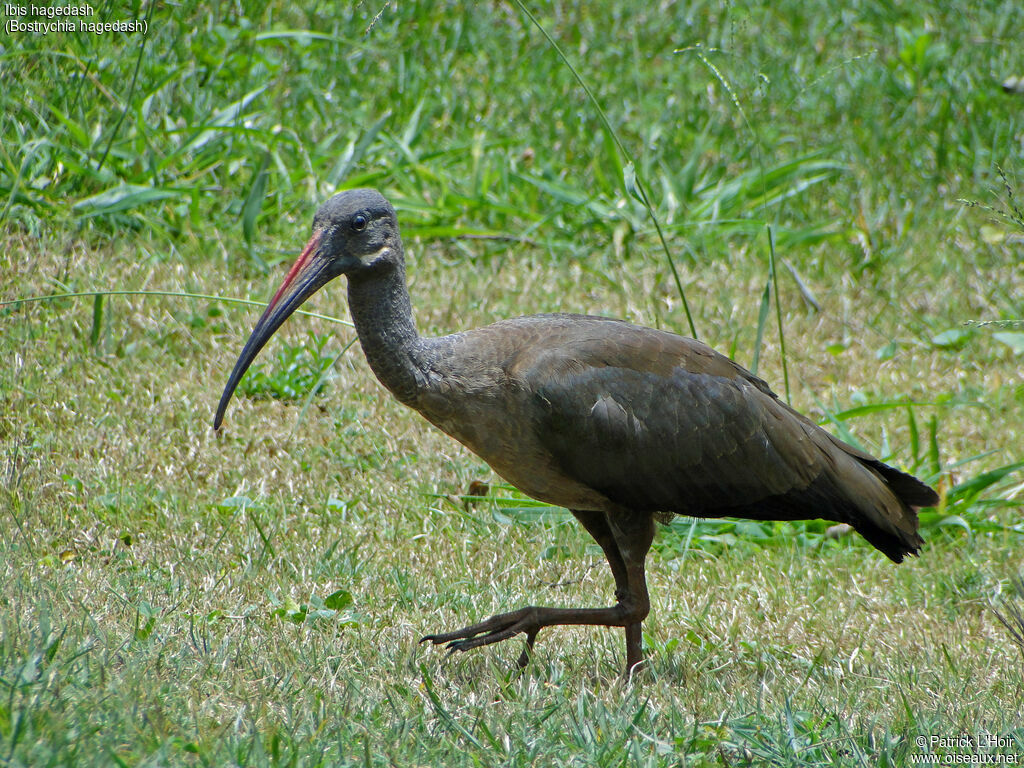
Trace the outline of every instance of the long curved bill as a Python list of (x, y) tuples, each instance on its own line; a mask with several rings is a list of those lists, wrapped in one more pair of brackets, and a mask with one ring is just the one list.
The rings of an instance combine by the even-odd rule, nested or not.
[(233, 369), (219, 402), (213, 424), (215, 430), (220, 428), (228, 404), (239, 382), (257, 355), (284, 321), (315, 292), (333, 277), (329, 269), (330, 261), (317, 253), (322, 233), (315, 232), (281, 284), (256, 324)]

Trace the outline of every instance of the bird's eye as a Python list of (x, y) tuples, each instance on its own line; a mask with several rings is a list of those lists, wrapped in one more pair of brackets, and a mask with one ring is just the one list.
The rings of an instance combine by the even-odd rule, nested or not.
[(351, 226), (354, 231), (360, 231), (364, 230), (367, 224), (367, 217), (362, 214), (356, 214), (351, 221)]

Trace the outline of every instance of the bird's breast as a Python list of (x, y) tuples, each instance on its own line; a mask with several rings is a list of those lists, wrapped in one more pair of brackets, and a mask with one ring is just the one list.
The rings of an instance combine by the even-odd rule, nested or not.
[(524, 493), (540, 501), (572, 509), (611, 510), (617, 507), (607, 497), (567, 475), (544, 445), (538, 439), (530, 419), (528, 395), (509, 389), (473, 394), (434, 391), (420, 397), (414, 407), (431, 423), (464, 445), (481, 458), (500, 476)]

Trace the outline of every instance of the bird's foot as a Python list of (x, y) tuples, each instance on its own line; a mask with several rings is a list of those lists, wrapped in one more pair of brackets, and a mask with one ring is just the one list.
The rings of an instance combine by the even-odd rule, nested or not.
[(446, 645), (449, 656), (457, 651), (461, 652), (503, 641), (521, 633), (527, 634), (527, 648), (520, 657), (518, 665), (521, 669), (527, 663), (537, 634), (542, 626), (538, 609), (530, 606), (518, 610), (493, 616), (480, 623), (447, 633), (430, 635), (421, 638), (420, 643), (429, 642), (435, 645)]

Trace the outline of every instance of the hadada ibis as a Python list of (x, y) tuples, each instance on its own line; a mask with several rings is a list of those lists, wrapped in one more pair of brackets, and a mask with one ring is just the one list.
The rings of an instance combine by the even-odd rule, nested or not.
[(357, 189), (335, 194), (315, 213), (311, 237), (257, 323), (230, 376), (217, 409), (213, 427), (219, 429), (232, 394), (249, 365), (281, 324), (320, 287), (339, 275), (347, 275), (349, 307), (363, 351), (375, 375), (396, 398), (485, 460), (500, 476), (533, 498), (568, 508), (602, 548), (615, 579), (615, 605), (601, 608), (524, 607), (454, 631), (426, 636), (423, 640), (461, 652), (524, 634), (527, 643), (518, 663), (524, 666), (540, 629), (556, 625), (605, 625), (625, 628), (627, 672), (642, 661), (641, 625), (650, 608), (644, 565), (657, 523), (678, 514), (704, 518), (735, 517), (762, 520), (822, 519), (847, 523), (895, 563), (920, 550), (917, 509), (938, 503), (936, 492), (922, 482), (841, 441), (779, 400), (764, 381), (697, 340), (612, 319), (572, 314), (544, 314), (501, 321), (479, 329), (428, 339), (418, 334), (406, 285), (403, 249), (395, 209), (377, 190)]

